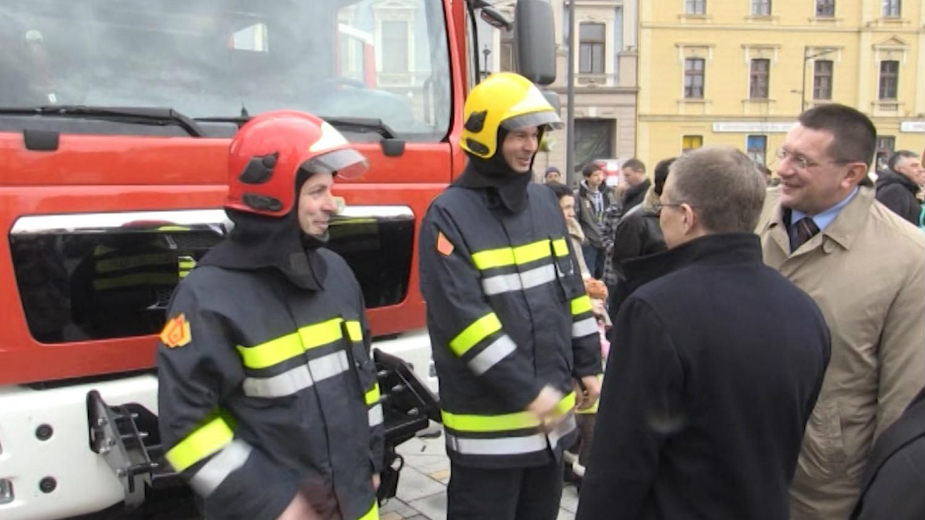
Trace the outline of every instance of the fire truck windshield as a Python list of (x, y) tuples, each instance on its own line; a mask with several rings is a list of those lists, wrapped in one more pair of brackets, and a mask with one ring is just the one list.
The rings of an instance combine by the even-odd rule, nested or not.
[(440, 141), (448, 132), (450, 113), (450, 77), (443, 3), (424, 0), (359, 0), (279, 0), (254, 2), (242, 0), (6, 0), (0, 4), (0, 108), (10, 109), (54, 105), (109, 107), (169, 107), (194, 119), (231, 120), (268, 110), (286, 108), (305, 110), (328, 118), (377, 120), (398, 138), (422, 141)]

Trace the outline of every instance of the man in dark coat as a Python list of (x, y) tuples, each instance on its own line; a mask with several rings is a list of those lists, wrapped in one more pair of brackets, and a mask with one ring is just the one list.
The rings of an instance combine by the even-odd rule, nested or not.
[(918, 226), (923, 203), (916, 197), (925, 183), (925, 171), (919, 158), (915, 153), (904, 150), (900, 150), (893, 154), (889, 161), (890, 169), (879, 176), (876, 182), (876, 199), (894, 212), (913, 224)]
[(880, 519), (903, 520), (920, 520), (925, 518), (925, 437), (925, 388), (923, 388), (896, 422), (891, 425), (876, 441), (869, 458), (869, 464), (862, 482), (862, 493), (851, 520), (875, 520)]
[(581, 492), (577, 518), (582, 520), (707, 518), (737, 520), (787, 519), (789, 489), (806, 424), (818, 393), (829, 357), (829, 334), (821, 313), (810, 297), (762, 262), (759, 239), (752, 232), (762, 208), (766, 182), (748, 157), (733, 148), (703, 148), (681, 156), (672, 166), (661, 199), (660, 223), (669, 250), (626, 263), (628, 281), (635, 289), (618, 312), (594, 437), (607, 442), (596, 442)]

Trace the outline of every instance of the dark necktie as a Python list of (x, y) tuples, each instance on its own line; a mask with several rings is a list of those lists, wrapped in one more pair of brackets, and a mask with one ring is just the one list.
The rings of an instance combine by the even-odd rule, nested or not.
[(795, 226), (796, 228), (795, 238), (792, 244), (792, 251), (796, 250), (804, 243), (810, 239), (819, 232), (819, 229), (811, 217), (807, 216), (796, 222)]

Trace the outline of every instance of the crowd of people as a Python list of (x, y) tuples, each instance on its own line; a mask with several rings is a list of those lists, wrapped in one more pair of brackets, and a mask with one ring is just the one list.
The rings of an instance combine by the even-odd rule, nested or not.
[[(553, 520), (558, 514), (565, 465), (580, 488), (577, 519), (921, 519), (925, 512), (925, 234), (921, 229), (921, 192), (925, 174), (915, 153), (899, 152), (874, 187), (868, 176), (877, 133), (870, 119), (853, 108), (837, 104), (817, 106), (799, 115), (777, 155), (773, 188), (761, 168), (737, 148), (709, 146), (658, 162), (650, 179), (641, 160), (625, 161), (618, 190), (610, 190), (596, 164), (583, 167), (579, 187), (567, 187), (558, 169), (547, 169), (544, 186), (533, 181), (534, 160), (543, 134), (561, 125), (557, 112), (530, 81), (514, 73), (497, 73), (473, 87), (466, 101), (460, 143), (469, 160), (463, 172), (430, 206), (419, 229), (419, 266), (451, 472), (447, 493), (449, 520)], [(209, 518), (374, 519), (382, 458), (383, 414), (359, 285), (342, 259), (325, 248), (335, 179), (365, 172), (368, 163), (330, 126), (312, 115), (278, 111), (256, 117), (242, 127), (230, 145), (228, 213), (237, 226), (179, 283), (158, 348), (160, 427), (168, 461), (195, 489)]]

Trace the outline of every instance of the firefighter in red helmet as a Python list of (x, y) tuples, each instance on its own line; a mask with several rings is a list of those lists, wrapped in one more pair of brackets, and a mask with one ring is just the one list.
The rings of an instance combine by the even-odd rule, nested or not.
[(160, 431), (168, 462), (185, 477), (200, 498), (206, 518), (275, 519), (378, 519), (375, 491), (382, 458), (382, 412), (360, 287), (344, 259), (324, 248), (329, 220), (337, 210), (331, 191), (334, 178), (361, 175), (368, 162), (331, 126), (315, 116), (289, 110), (261, 114), (242, 126), (230, 144), (227, 213), (235, 225), (228, 238), (211, 250), (178, 286), (170, 304), (167, 323), (159, 337), (158, 359)]

